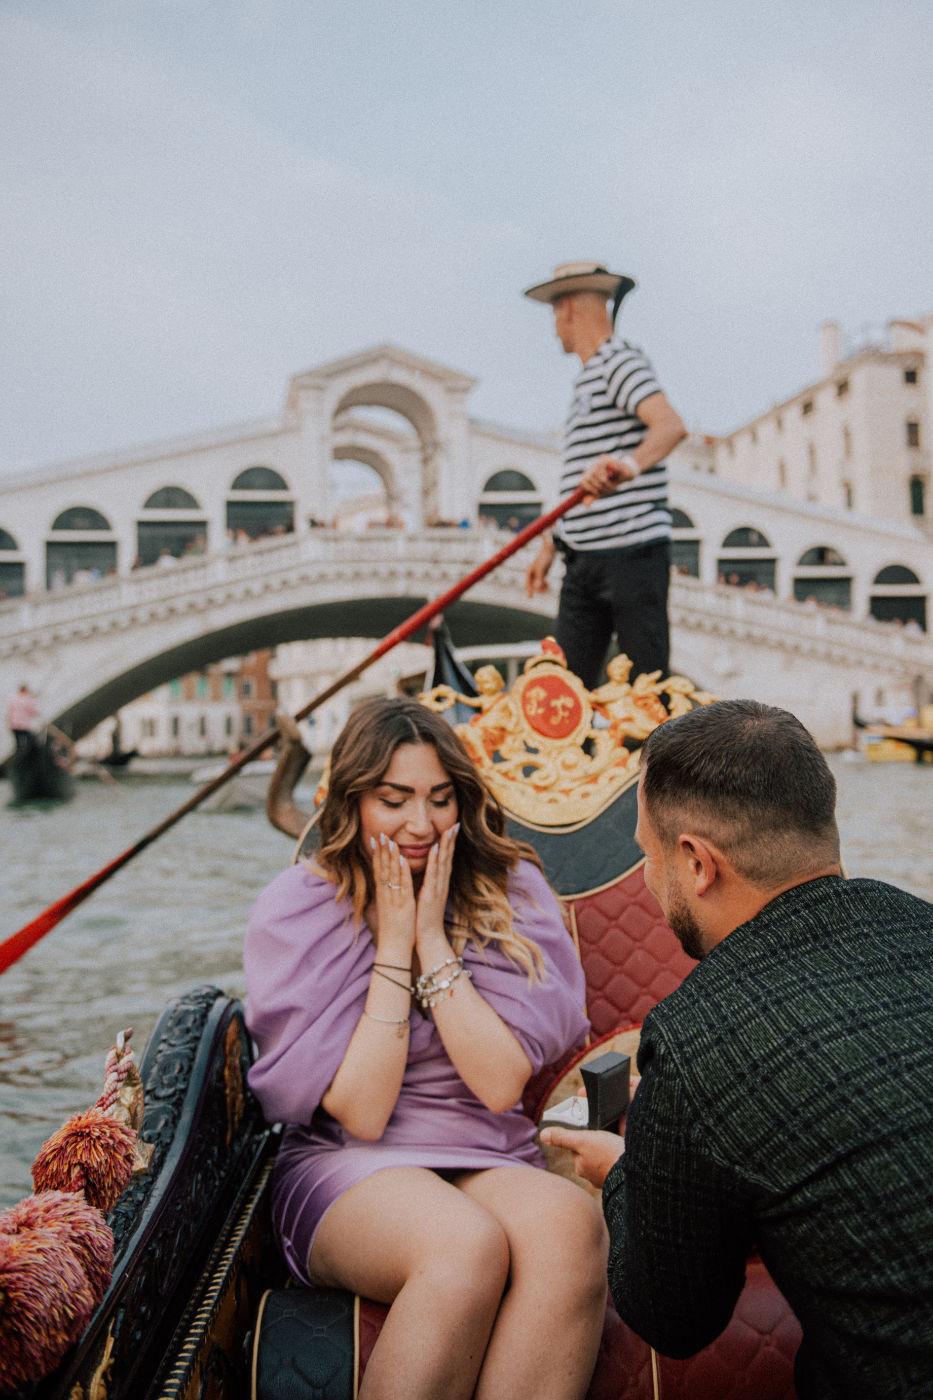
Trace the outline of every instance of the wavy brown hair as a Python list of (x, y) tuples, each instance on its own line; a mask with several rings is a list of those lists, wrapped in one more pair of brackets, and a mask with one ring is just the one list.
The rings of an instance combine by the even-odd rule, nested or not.
[(317, 824), (319, 839), (318, 862), (337, 883), (337, 898), (349, 898), (358, 923), (376, 894), (371, 866), (361, 846), (359, 798), (380, 784), (396, 750), (403, 744), (432, 745), (456, 792), (459, 824), (450, 882), (451, 936), (458, 953), (467, 940), (482, 948), (495, 943), (535, 981), (543, 975), (543, 960), (536, 944), (516, 931), (508, 896), (508, 875), (522, 858), (542, 867), (534, 848), (507, 835), (504, 813), (451, 727), (440, 716), (409, 698), (378, 698), (364, 702), (353, 711), (332, 749), (328, 789)]

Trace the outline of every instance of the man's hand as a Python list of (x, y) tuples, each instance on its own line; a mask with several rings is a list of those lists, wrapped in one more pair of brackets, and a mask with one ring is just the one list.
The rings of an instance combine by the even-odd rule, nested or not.
[(576, 1173), (597, 1188), (601, 1188), (611, 1168), (624, 1152), (624, 1139), (615, 1133), (590, 1130), (574, 1130), (553, 1126), (542, 1130), (539, 1140), (548, 1145), (567, 1149), (572, 1151)]
[(532, 597), (537, 593), (548, 591), (547, 575), (553, 562), (556, 550), (552, 541), (544, 540), (534, 560), (528, 565), (525, 578), (525, 590), (528, 597)]
[(590, 465), (583, 474), (579, 483), (585, 493), (582, 504), (589, 505), (594, 499), (612, 494), (623, 481), (634, 479), (641, 470), (630, 453), (618, 458), (607, 454), (601, 454)]

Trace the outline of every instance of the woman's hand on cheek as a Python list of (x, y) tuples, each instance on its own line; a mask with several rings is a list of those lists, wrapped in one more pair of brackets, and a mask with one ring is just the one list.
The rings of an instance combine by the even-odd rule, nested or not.
[(407, 863), (395, 843), (383, 836), (378, 840), (370, 840), (375, 892), (375, 900), (378, 926), (376, 944), (378, 950), (389, 948), (403, 950), (409, 959), (414, 943), (415, 921), (415, 904), (411, 873)]
[(426, 942), (444, 938), (444, 918), (448, 897), (456, 837), (460, 827), (458, 823), (446, 830), (430, 851), (417, 903), (416, 924), (416, 941), (420, 949)]

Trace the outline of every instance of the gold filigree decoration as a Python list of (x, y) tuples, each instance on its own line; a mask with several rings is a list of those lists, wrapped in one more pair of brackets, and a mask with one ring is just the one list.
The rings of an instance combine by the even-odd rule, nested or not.
[(69, 1395), (69, 1400), (107, 1400), (109, 1372), (113, 1362), (114, 1336), (115, 1323), (111, 1322), (101, 1359), (89, 1382), (86, 1393), (80, 1382), (75, 1383)]
[(526, 662), (522, 673), (508, 690), (495, 666), (481, 667), (475, 675), (479, 695), (468, 697), (443, 684), (418, 697), (429, 708), (442, 713), (459, 702), (477, 711), (468, 722), (454, 727), (500, 803), (515, 816), (545, 826), (563, 826), (592, 818), (638, 771), (640, 743), (658, 724), (716, 698), (681, 675), (663, 678), (659, 671), (630, 678), (632, 662), (622, 653), (609, 662), (607, 683), (590, 692), (567, 667), (563, 653), (552, 638), (546, 638), (540, 653)]

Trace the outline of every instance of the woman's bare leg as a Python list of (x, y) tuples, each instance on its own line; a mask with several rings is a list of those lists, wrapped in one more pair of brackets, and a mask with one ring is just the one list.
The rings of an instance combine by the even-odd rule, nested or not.
[(509, 1241), (510, 1283), (498, 1312), (475, 1392), (477, 1400), (582, 1400), (589, 1386), (602, 1333), (607, 1297), (606, 1269), (608, 1237), (598, 1201), (572, 1183), (530, 1166), (518, 1165), (465, 1174), (455, 1181), (462, 1191), (499, 1221)]
[[(369, 1359), (358, 1400), (470, 1400), (509, 1275), (509, 1249), (506, 1232), (485, 1207), (428, 1170), (408, 1167), (382, 1170), (348, 1190), (329, 1210), (318, 1230), (309, 1260), (312, 1277), (322, 1284), (343, 1287), (392, 1306)], [(511, 1393), (501, 1389), (496, 1400)]]

